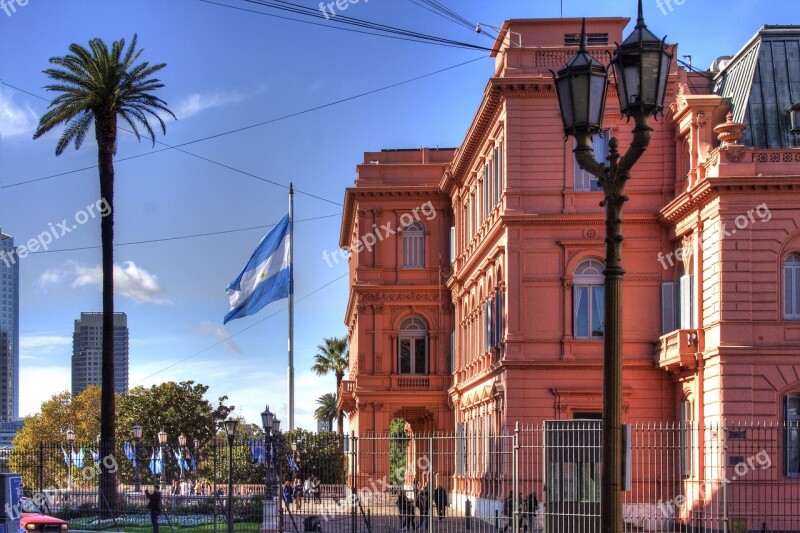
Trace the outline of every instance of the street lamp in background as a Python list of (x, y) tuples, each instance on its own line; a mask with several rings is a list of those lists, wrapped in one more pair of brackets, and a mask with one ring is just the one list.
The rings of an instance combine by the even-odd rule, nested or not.
[(271, 533), (279, 531), (279, 521), (278, 512), (281, 507), (279, 501), (279, 496), (277, 484), (278, 482), (275, 470), (276, 456), (274, 441), (278, 438), (280, 427), (280, 422), (270, 410), (267, 404), (265, 410), (261, 413), (262, 425), (265, 432), (265, 488), (264, 511), (264, 520), (262, 526), (262, 531)]
[(238, 421), (234, 419), (229, 419), (223, 422), (227, 437), (229, 454), (228, 469), (228, 533), (234, 533), (233, 498), (233, 444)]
[(605, 207), (606, 242), (604, 311), (603, 430), (601, 502), (601, 531), (605, 533), (619, 533), (623, 531), (621, 492), (624, 488), (622, 448), (623, 444), (621, 399), (622, 377), (622, 284), (621, 247), (623, 239), (621, 232), (623, 203), (628, 199), (623, 194), (625, 182), (629, 179), (631, 168), (647, 149), (653, 130), (650, 126), (650, 117), (662, 112), (665, 92), (672, 56), (664, 40), (658, 38), (648, 30), (644, 22), (641, 0), (639, 0), (637, 24), (633, 32), (617, 48), (611, 60), (616, 79), (621, 111), (628, 119), (634, 118), (633, 138), (627, 152), (621, 158), (616, 137), (610, 140), (607, 162), (598, 162), (594, 157), (591, 140), (593, 135), (600, 133), (607, 89), (609, 83), (606, 67), (593, 59), (586, 49), (584, 20), (579, 51), (554, 77), (565, 134), (576, 139), (575, 158), (581, 168), (596, 176), (605, 196), (601, 206)]
[(160, 471), (158, 475), (158, 482), (159, 488), (161, 485), (161, 478), (164, 473), (165, 463), (163, 460), (163, 455), (162, 451), (163, 447), (167, 444), (168, 439), (168, 435), (163, 429), (158, 432), (157, 436), (159, 448), (159, 454), (155, 461), (161, 460)]
[(134, 462), (134, 491), (138, 493), (141, 491), (141, 482), (139, 466), (138, 447), (142, 437), (142, 427), (137, 424), (132, 427), (131, 429), (134, 442), (133, 452)]
[(179, 448), (178, 452), (179, 458), (178, 462), (181, 474), (181, 481), (184, 477), (184, 470), (183, 466), (184, 462), (183, 462), (185, 455), (185, 449), (187, 441), (187, 437), (182, 433), (178, 438)]
[(66, 430), (66, 438), (69, 445), (69, 455), (67, 459), (68, 467), (68, 490), (72, 490), (72, 468), (74, 456), (74, 450), (75, 432), (71, 429)]

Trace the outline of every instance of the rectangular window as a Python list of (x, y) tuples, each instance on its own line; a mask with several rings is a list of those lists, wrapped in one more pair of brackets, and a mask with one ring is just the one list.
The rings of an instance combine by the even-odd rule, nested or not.
[(678, 329), (680, 318), (680, 307), (679, 303), (680, 299), (680, 286), (678, 282), (663, 282), (662, 285), (661, 295), (662, 299), (661, 303), (662, 313), (662, 334), (666, 334)]
[(426, 362), (426, 355), (427, 351), (426, 346), (427, 338), (414, 338), (414, 367), (412, 372), (416, 374), (422, 374), (427, 373)]
[(492, 321), (492, 304), (491, 300), (487, 300), (484, 305), (484, 352), (490, 351), (493, 346), (492, 341), (493, 336)]
[(455, 446), (456, 453), (455, 456), (455, 470), (456, 475), (465, 475), (466, 471), (466, 464), (467, 444), (465, 436), (465, 425), (463, 422), (456, 425)]
[(681, 329), (693, 329), (696, 327), (695, 308), (694, 282), (693, 275), (690, 274), (680, 277), (680, 325)]
[(455, 260), (456, 256), (456, 229), (454, 225), (450, 229), (450, 261), (451, 265)]
[(604, 286), (592, 285), (590, 286), (576, 286), (573, 293), (574, 301), (574, 336), (577, 338), (590, 339), (598, 339), (603, 338), (604, 296)]
[[(573, 157), (574, 190), (582, 192), (597, 191), (601, 191), (597, 178), (587, 171), (581, 168)], [(604, 131), (593, 136), (592, 143), (595, 159), (601, 163), (605, 161), (608, 155), (608, 149), (609, 131)]]
[(398, 372), (402, 374), (411, 374), (411, 339), (400, 339), (399, 344)]
[(800, 476), (800, 395), (791, 395), (784, 398), (785, 404), (785, 472), (787, 476)]
[(493, 203), (495, 206), (499, 203), (500, 177), (502, 170), (501, 157), (500, 146), (499, 144), (494, 147), (494, 163), (495, 167), (494, 170)]
[(787, 320), (796, 320), (800, 319), (800, 257), (793, 255), (784, 263), (784, 318)]
[(483, 220), (489, 219), (487, 218), (491, 210), (490, 199), (491, 192), (492, 174), (492, 165), (490, 161), (487, 161), (485, 165), (484, 180), (485, 184), (484, 189), (484, 215)]

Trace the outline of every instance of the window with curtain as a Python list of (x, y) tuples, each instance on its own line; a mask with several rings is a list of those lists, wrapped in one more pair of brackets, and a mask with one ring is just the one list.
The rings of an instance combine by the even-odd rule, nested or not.
[(494, 345), (493, 340), (493, 333), (494, 335), (493, 326), (492, 299), (488, 299), (484, 304), (484, 352), (490, 351)]
[[(574, 191), (598, 191), (602, 190), (598, 183), (597, 178), (587, 171), (580, 168), (577, 161), (573, 157), (574, 179)], [(595, 159), (599, 162), (605, 162), (608, 155), (609, 130), (607, 130), (594, 135), (592, 139), (592, 145), (594, 152)]]
[(414, 222), (404, 226), (402, 234), (403, 258), (403, 268), (424, 268), (425, 264), (425, 235), (424, 226), (419, 222)]
[(604, 267), (600, 261), (593, 259), (580, 263), (574, 271), (573, 288), (573, 319), (574, 337), (580, 339), (602, 339), (604, 335), (604, 279), (602, 274)]
[(427, 374), (428, 370), (428, 328), (426, 323), (422, 318), (413, 317), (407, 319), (401, 324), (398, 336), (398, 373), (403, 374)]
[(496, 347), (500, 347), (503, 340), (503, 330), (504, 326), (503, 319), (503, 296), (501, 288), (497, 288), (495, 292), (494, 303), (494, 311), (493, 315), (494, 319), (494, 334), (493, 345)]
[(800, 254), (792, 254), (785, 260), (783, 268), (784, 278), (783, 282), (784, 288), (784, 318), (787, 320), (800, 320)]
[(794, 394), (784, 397), (785, 431), (785, 474), (788, 476), (800, 477), (800, 394)]

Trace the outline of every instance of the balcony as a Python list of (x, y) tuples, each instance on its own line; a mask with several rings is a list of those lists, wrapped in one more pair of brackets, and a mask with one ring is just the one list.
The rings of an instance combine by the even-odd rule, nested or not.
[(427, 376), (417, 376), (409, 375), (407, 376), (392, 376), (392, 389), (407, 390), (428, 390), (430, 387), (430, 378)]
[(669, 333), (660, 337), (656, 344), (656, 356), (659, 367), (670, 372), (678, 372), (696, 368), (696, 355), (698, 351), (698, 346), (702, 330), (690, 329), (680, 329)]
[(337, 403), (339, 408), (343, 411), (349, 413), (355, 411), (356, 406), (354, 393), (356, 386), (355, 381), (347, 380), (342, 380), (338, 394), (338, 399)]

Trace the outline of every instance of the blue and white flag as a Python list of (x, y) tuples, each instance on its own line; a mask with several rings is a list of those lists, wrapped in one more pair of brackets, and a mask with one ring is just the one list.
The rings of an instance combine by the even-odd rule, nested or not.
[(289, 215), (287, 214), (260, 242), (252, 256), (238, 276), (227, 288), (231, 309), (225, 317), (224, 322), (254, 314), (271, 302), (289, 297), (291, 283), (290, 276)]
[(61, 448), (64, 458), (66, 466), (71, 464), (71, 455), (65, 450), (63, 446), (61, 446)]
[(161, 449), (159, 448), (157, 454), (154, 449), (151, 457), (150, 466), (151, 472), (155, 475), (161, 474), (162, 470), (163, 462)]
[(287, 462), (291, 470), (295, 471), (299, 471), (299, 467), (291, 454), (287, 454), (286, 456), (287, 458)]
[(249, 438), (249, 444), (251, 451), (252, 459), (255, 464), (264, 464), (266, 456), (266, 452), (263, 443), (263, 439), (254, 440)]
[(97, 451), (90, 449), (89, 452), (92, 457), (92, 458), (95, 463), (99, 463), (100, 461), (100, 456), (99, 451)]
[(82, 468), (84, 464), (84, 452), (82, 448), (78, 451), (72, 451), (72, 461), (75, 466), (79, 468)]

